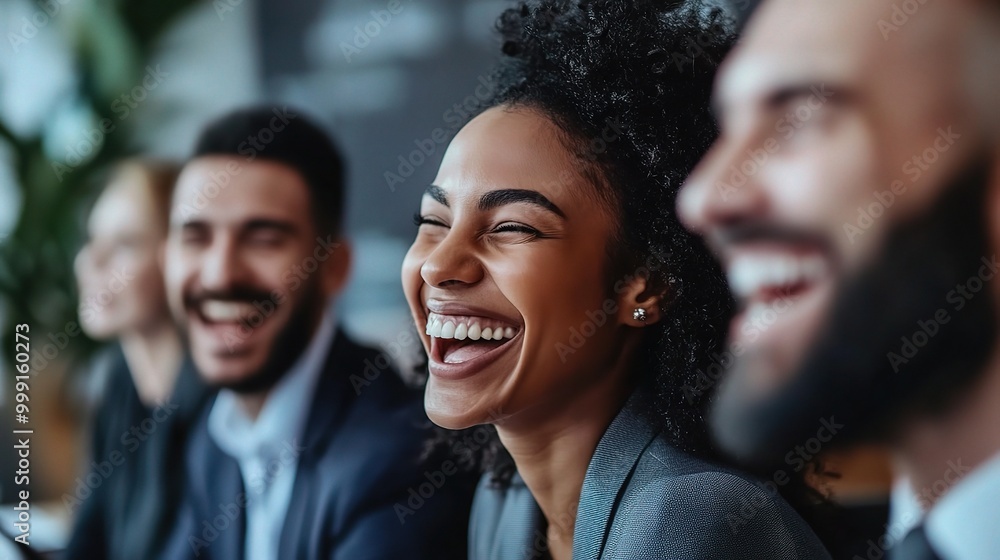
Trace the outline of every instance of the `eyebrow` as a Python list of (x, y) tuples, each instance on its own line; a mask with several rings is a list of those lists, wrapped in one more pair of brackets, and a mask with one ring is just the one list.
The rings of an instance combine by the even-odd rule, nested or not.
[[(486, 193), (480, 199), (478, 206), (479, 211), (485, 211), (509, 204), (518, 203), (526, 203), (533, 204), (554, 213), (565, 219), (565, 214), (561, 209), (542, 194), (528, 189), (501, 189)], [(446, 192), (441, 188), (435, 185), (430, 185), (424, 193), (445, 207), (450, 207)]]
[[(817, 91), (830, 93), (830, 97), (820, 100), (823, 105), (834, 104), (841, 105), (848, 101), (850, 96), (843, 88), (831, 85), (824, 81), (805, 80), (800, 82), (794, 82), (778, 85), (768, 91), (762, 97), (760, 105), (764, 110), (773, 111), (783, 110), (788, 104), (796, 100), (814, 96)], [(716, 121), (720, 123), (729, 111), (722, 97), (714, 94), (711, 102), (710, 109)]]
[(439, 203), (447, 207), (450, 207), (447, 197), (446, 192), (441, 188), (435, 185), (430, 185), (424, 193), (428, 195), (433, 199)]
[[(256, 219), (252, 219), (241, 225), (240, 229), (246, 231), (273, 230), (289, 234), (293, 234), (299, 230), (294, 223), (282, 220), (263, 218)], [(212, 226), (206, 221), (201, 219), (195, 219), (173, 224), (173, 227), (177, 227), (183, 229), (207, 229)]]
[(566, 217), (565, 213), (557, 206), (542, 194), (536, 191), (524, 189), (501, 189), (486, 193), (481, 197), (478, 206), (479, 210), (484, 211), (494, 209), (504, 205), (516, 203), (527, 203), (535, 205), (545, 209), (565, 219)]
[(275, 230), (284, 233), (291, 234), (295, 233), (298, 229), (295, 224), (287, 221), (263, 218), (249, 220), (241, 228), (246, 231), (263, 230)]

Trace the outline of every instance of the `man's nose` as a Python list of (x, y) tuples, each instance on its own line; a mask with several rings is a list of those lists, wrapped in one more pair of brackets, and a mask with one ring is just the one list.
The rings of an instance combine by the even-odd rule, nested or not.
[(200, 282), (204, 290), (213, 291), (224, 291), (231, 288), (244, 275), (244, 266), (240, 257), (236, 242), (228, 236), (217, 236), (210, 247), (203, 255), (200, 272)]
[(677, 206), (678, 216), (689, 230), (703, 235), (718, 227), (742, 221), (764, 211), (766, 207), (765, 191), (761, 187), (761, 173), (768, 162), (755, 160), (751, 154), (757, 153), (751, 143), (737, 144), (719, 141), (710, 151), (686, 181), (678, 197)]

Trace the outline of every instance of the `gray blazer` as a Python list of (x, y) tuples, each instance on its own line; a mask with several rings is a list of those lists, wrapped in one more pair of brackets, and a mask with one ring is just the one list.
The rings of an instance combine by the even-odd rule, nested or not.
[[(698, 459), (673, 447), (640, 415), (634, 395), (610, 425), (598, 444), (586, 473), (574, 527), (573, 560), (621, 559), (769, 559), (830, 559), (829, 554), (803, 519), (779, 496), (774, 496), (746, 474)], [(473, 505), (469, 537), (469, 560), (517, 560), (548, 557), (543, 516), (522, 479), (515, 474), (510, 485), (503, 488), (490, 487), (488, 474), (479, 483)]]

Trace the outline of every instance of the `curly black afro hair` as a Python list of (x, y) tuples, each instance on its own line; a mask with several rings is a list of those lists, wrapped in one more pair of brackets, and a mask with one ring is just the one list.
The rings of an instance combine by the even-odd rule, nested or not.
[[(579, 158), (581, 172), (595, 188), (593, 193), (619, 217), (617, 238), (609, 245), (608, 286), (628, 275), (644, 274), (666, 291), (661, 322), (649, 326), (635, 362), (640, 390), (647, 394), (648, 415), (676, 447), (704, 456), (712, 452), (703, 415), (712, 392), (701, 390), (705, 372), (723, 343), (733, 303), (719, 266), (700, 241), (685, 230), (675, 215), (675, 197), (683, 182), (718, 134), (709, 103), (716, 68), (734, 41), (720, 11), (709, 9), (699, 2), (623, 0), (565, 1), (535, 0), (505, 11), (498, 21), (504, 58), (496, 71), (497, 94), (486, 106), (536, 110), (557, 125), (568, 150)], [(496, 483), (504, 484), (514, 471), (512, 462), (494, 434), (487, 445), (456, 445), (452, 447), (467, 464), (476, 464), (492, 473)]]

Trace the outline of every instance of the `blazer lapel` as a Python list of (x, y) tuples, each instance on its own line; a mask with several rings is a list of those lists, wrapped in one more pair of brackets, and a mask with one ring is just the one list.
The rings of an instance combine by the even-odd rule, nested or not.
[(336, 431), (342, 422), (352, 401), (356, 395), (349, 381), (351, 374), (359, 373), (365, 368), (360, 358), (360, 348), (339, 329), (335, 334), (309, 413), (304, 435), (300, 443), (305, 449), (299, 458), (292, 493), (281, 534), (280, 549), (286, 551), (299, 551), (295, 557), (301, 556), (311, 543), (306, 537), (317, 513), (315, 495), (319, 486), (314, 465), (332, 443)]
[(574, 529), (573, 560), (597, 560), (601, 556), (611, 524), (622, 493), (642, 454), (657, 434), (639, 412), (640, 400), (638, 394), (633, 394), (602, 436), (588, 467), (583, 485)]
[[(239, 507), (239, 496), (245, 492), (238, 463), (210, 442), (206, 429), (200, 434), (203, 452), (196, 454), (201, 464), (199, 469), (204, 475), (200, 478), (204, 485), (204, 494), (208, 499), (205, 505), (208, 509), (201, 512), (207, 517), (195, 521), (202, 524), (197, 527), (199, 534), (206, 525), (212, 525), (217, 531), (219, 537), (210, 545), (208, 557), (213, 558), (243, 558), (246, 521), (246, 510)], [(234, 519), (230, 518), (230, 524), (222, 528), (213, 525), (215, 519), (221, 511), (219, 505), (225, 505), (227, 511), (233, 508), (238, 509), (239, 513)]]

